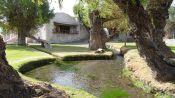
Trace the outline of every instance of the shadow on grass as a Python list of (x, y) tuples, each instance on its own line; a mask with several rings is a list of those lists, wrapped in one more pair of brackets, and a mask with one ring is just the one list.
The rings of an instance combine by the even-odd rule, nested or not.
[(31, 51), (29, 52), (38, 51), (26, 46), (12, 45), (7, 45), (6, 47), (8, 51), (14, 50), (19, 51)]

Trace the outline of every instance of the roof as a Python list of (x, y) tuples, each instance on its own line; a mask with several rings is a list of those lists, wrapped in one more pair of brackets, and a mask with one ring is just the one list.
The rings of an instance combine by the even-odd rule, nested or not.
[(54, 22), (56, 23), (68, 25), (77, 25), (78, 24), (75, 18), (65, 13), (56, 13), (54, 18), (53, 19)]

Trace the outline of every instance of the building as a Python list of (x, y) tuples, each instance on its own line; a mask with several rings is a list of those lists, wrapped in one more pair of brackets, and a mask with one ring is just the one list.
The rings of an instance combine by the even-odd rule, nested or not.
[(39, 30), (37, 34), (36, 33), (36, 37), (40, 38), (41, 39), (45, 40), (51, 43), (62, 43), (78, 41), (82, 40), (87, 39), (89, 38), (89, 34), (86, 29), (76, 18), (72, 17), (69, 15), (65, 13), (56, 13), (54, 18), (50, 20), (50, 23), (42, 25), (44, 26), (40, 28), (39, 29)]

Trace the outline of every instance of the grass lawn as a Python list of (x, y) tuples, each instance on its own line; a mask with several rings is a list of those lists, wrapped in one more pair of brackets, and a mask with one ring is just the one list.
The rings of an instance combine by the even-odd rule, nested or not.
[[(45, 59), (49, 59), (54, 57), (47, 54), (36, 50), (29, 47), (20, 46), (12, 45), (7, 45), (7, 49), (6, 51), (7, 55), (7, 59), (8, 59), (10, 65), (13, 66), (19, 73), (19, 68), (22, 67), (23, 64), (28, 62), (40, 60)], [(65, 90), (67, 94), (68, 93), (71, 97), (72, 98), (95, 98), (94, 96), (82, 90), (79, 90), (68, 87), (64, 87), (57, 84), (52, 84), (53, 86), (59, 88), (57, 89)], [(25, 76), (20, 73), (21, 77), (25, 80), (26, 80), (30, 81), (34, 83), (40, 83), (41, 81), (36, 80)]]
[[(120, 48), (125, 45), (124, 44), (123, 42), (117, 42), (119, 43), (113, 42), (109, 42), (108, 44), (113, 46), (114, 47), (119, 49)], [(128, 45), (125, 47), (128, 47), (130, 49), (136, 49), (137, 48), (135, 43), (133, 42), (125, 44)], [(174, 53), (175, 51), (175, 46), (169, 45), (167, 46), (171, 48)]]
[(94, 52), (96, 51), (93, 51), (89, 50), (88, 45), (86, 44), (80, 44), (82, 45), (76, 44), (52, 44), (52, 48), (50, 49), (46, 49), (39, 46), (41, 45), (31, 45), (31, 47), (33, 47), (44, 52), (51, 54), (55, 56), (59, 57), (64, 60), (66, 58), (70, 57), (74, 58), (79, 57), (89, 58), (93, 58), (94, 56), (94, 60), (96, 57), (102, 56), (111, 58), (109, 57), (112, 57), (113, 54), (112, 51), (105, 51), (107, 52), (100, 54)]
[[(111, 45), (115, 48), (120, 49), (123, 45), (124, 47), (124, 43), (123, 42), (119, 42), (111, 41), (113, 42), (108, 42), (107, 45)], [(127, 47), (132, 48), (136, 48), (136, 44), (133, 42), (129, 42), (125, 45), (127, 45)]]
[(19, 69), (23, 63), (29, 62), (34, 60), (38, 60), (45, 59), (54, 58), (48, 54), (44, 53), (28, 47), (13, 45), (7, 45), (7, 49), (6, 51), (7, 55), (7, 59), (8, 59), (10, 65), (12, 65), (15, 69), (19, 70)]

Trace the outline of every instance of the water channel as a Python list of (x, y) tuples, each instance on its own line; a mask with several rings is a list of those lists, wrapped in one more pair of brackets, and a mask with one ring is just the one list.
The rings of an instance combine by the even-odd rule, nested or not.
[[(101, 93), (106, 90), (117, 89), (121, 90), (127, 93), (128, 95), (129, 96), (125, 98), (153, 98), (153, 96), (142, 91), (142, 89), (137, 88), (133, 85), (132, 84), (130, 80), (122, 75), (123, 63), (123, 58), (119, 56), (112, 60), (94, 60), (75, 62), (71, 63), (69, 62), (71, 66), (67, 67), (59, 67), (61, 66), (55, 63), (51, 64), (38, 68), (26, 73), (27, 76), (38, 79), (43, 81), (47, 81), (53, 83), (57, 83), (63, 86), (67, 86), (79, 89), (82, 89), (100, 98)], [(121, 97), (124, 98), (126, 97)]]

